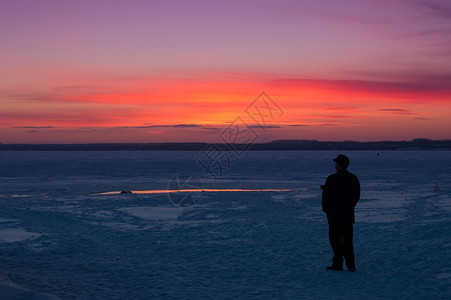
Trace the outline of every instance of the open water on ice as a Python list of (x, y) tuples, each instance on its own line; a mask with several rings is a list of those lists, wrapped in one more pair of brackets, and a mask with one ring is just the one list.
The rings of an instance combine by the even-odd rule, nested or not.
[[(451, 151), (379, 151), (350, 151), (345, 153), (351, 158), (350, 170), (360, 178), (363, 196), (357, 206), (354, 239), (357, 273), (325, 271), (325, 267), (331, 263), (331, 252), (327, 235), (328, 226), (320, 207), (321, 191), (319, 187), (334, 170), (332, 160), (338, 153), (334, 151), (247, 152), (224, 170), (224, 174), (214, 180), (202, 177), (205, 170), (194, 159), (199, 152), (0, 152), (0, 277), (29, 290), (22, 295), (31, 299), (41, 293), (51, 294), (63, 299), (197, 299), (201, 298), (300, 299), (415, 299), (449, 299), (451, 292), (451, 239)], [(115, 191), (159, 190), (173, 187), (171, 178), (182, 173), (201, 177), (195, 185), (207, 189), (290, 189), (289, 191), (203, 192), (193, 195), (196, 205), (177, 206), (167, 194), (97, 194), (102, 192)]]

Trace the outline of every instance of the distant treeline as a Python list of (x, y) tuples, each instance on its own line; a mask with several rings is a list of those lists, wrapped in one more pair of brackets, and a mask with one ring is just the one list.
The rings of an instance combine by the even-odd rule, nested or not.
[(247, 149), (256, 151), (273, 150), (378, 150), (414, 150), (437, 149), (451, 149), (451, 140), (441, 140), (415, 139), (411, 141), (382, 141), (368, 142), (346, 141), (328, 141), (306, 140), (278, 140), (266, 143), (258, 143), (250, 145), (242, 144), (220, 144), (198, 143), (103, 143), (81, 144), (0, 144), (0, 151), (201, 151), (205, 149), (211, 149), (226, 150)]

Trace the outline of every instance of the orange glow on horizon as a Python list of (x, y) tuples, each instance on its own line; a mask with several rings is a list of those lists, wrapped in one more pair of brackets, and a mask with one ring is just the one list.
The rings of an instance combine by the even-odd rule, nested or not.
[[(143, 79), (128, 83), (109, 81), (96, 86), (86, 85), (57, 89), (53, 92), (26, 93), (5, 104), (0, 122), (6, 137), (20, 134), (22, 138), (40, 135), (42, 139), (57, 142), (62, 136), (59, 132), (67, 132), (87, 137), (86, 141), (95, 142), (96, 133), (103, 132), (100, 141), (120, 141), (129, 142), (132, 137), (138, 142), (149, 141), (209, 141), (239, 116), (247, 123), (253, 126), (253, 122), (244, 111), (261, 91), (267, 91), (269, 95), (284, 111), (283, 118), (271, 120), (272, 128), (267, 139), (316, 139), (361, 139), (370, 134), (376, 136), (391, 127), (405, 135), (405, 128), (416, 128), (418, 123), (428, 130), (435, 130), (434, 136), (447, 137), (446, 129), (438, 127), (449, 118), (451, 90), (411, 91), (409, 85), (395, 83), (310, 80), (269, 80), (249, 75), (248, 82), (198, 79)], [(432, 109), (429, 105), (431, 101), (437, 104)], [(331, 137), (327, 138), (326, 132), (331, 132)], [(108, 130), (116, 133), (105, 134)]]

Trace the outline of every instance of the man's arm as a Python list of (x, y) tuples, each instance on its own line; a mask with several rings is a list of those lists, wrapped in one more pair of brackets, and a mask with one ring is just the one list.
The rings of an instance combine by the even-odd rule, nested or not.
[(322, 187), (323, 192), (322, 193), (322, 211), (326, 213), (327, 215), (328, 209), (328, 205), (330, 197), (329, 194), (329, 189), (330, 185), (329, 181), (330, 181), (329, 177), (328, 177), (325, 183)]

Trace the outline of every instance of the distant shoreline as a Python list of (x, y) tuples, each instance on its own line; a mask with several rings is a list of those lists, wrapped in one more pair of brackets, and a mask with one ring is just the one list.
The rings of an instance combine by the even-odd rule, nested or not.
[(369, 142), (347, 141), (328, 141), (306, 140), (277, 140), (266, 143), (245, 144), (205, 143), (100, 143), (72, 144), (0, 144), (0, 151), (201, 151), (209, 148), (222, 151), (234, 151), (237, 149), (245, 149), (251, 151), (278, 151), (301, 150), (432, 150), (436, 149), (447, 150), (451, 150), (451, 140), (441, 140), (415, 139), (410, 141), (379, 141)]

